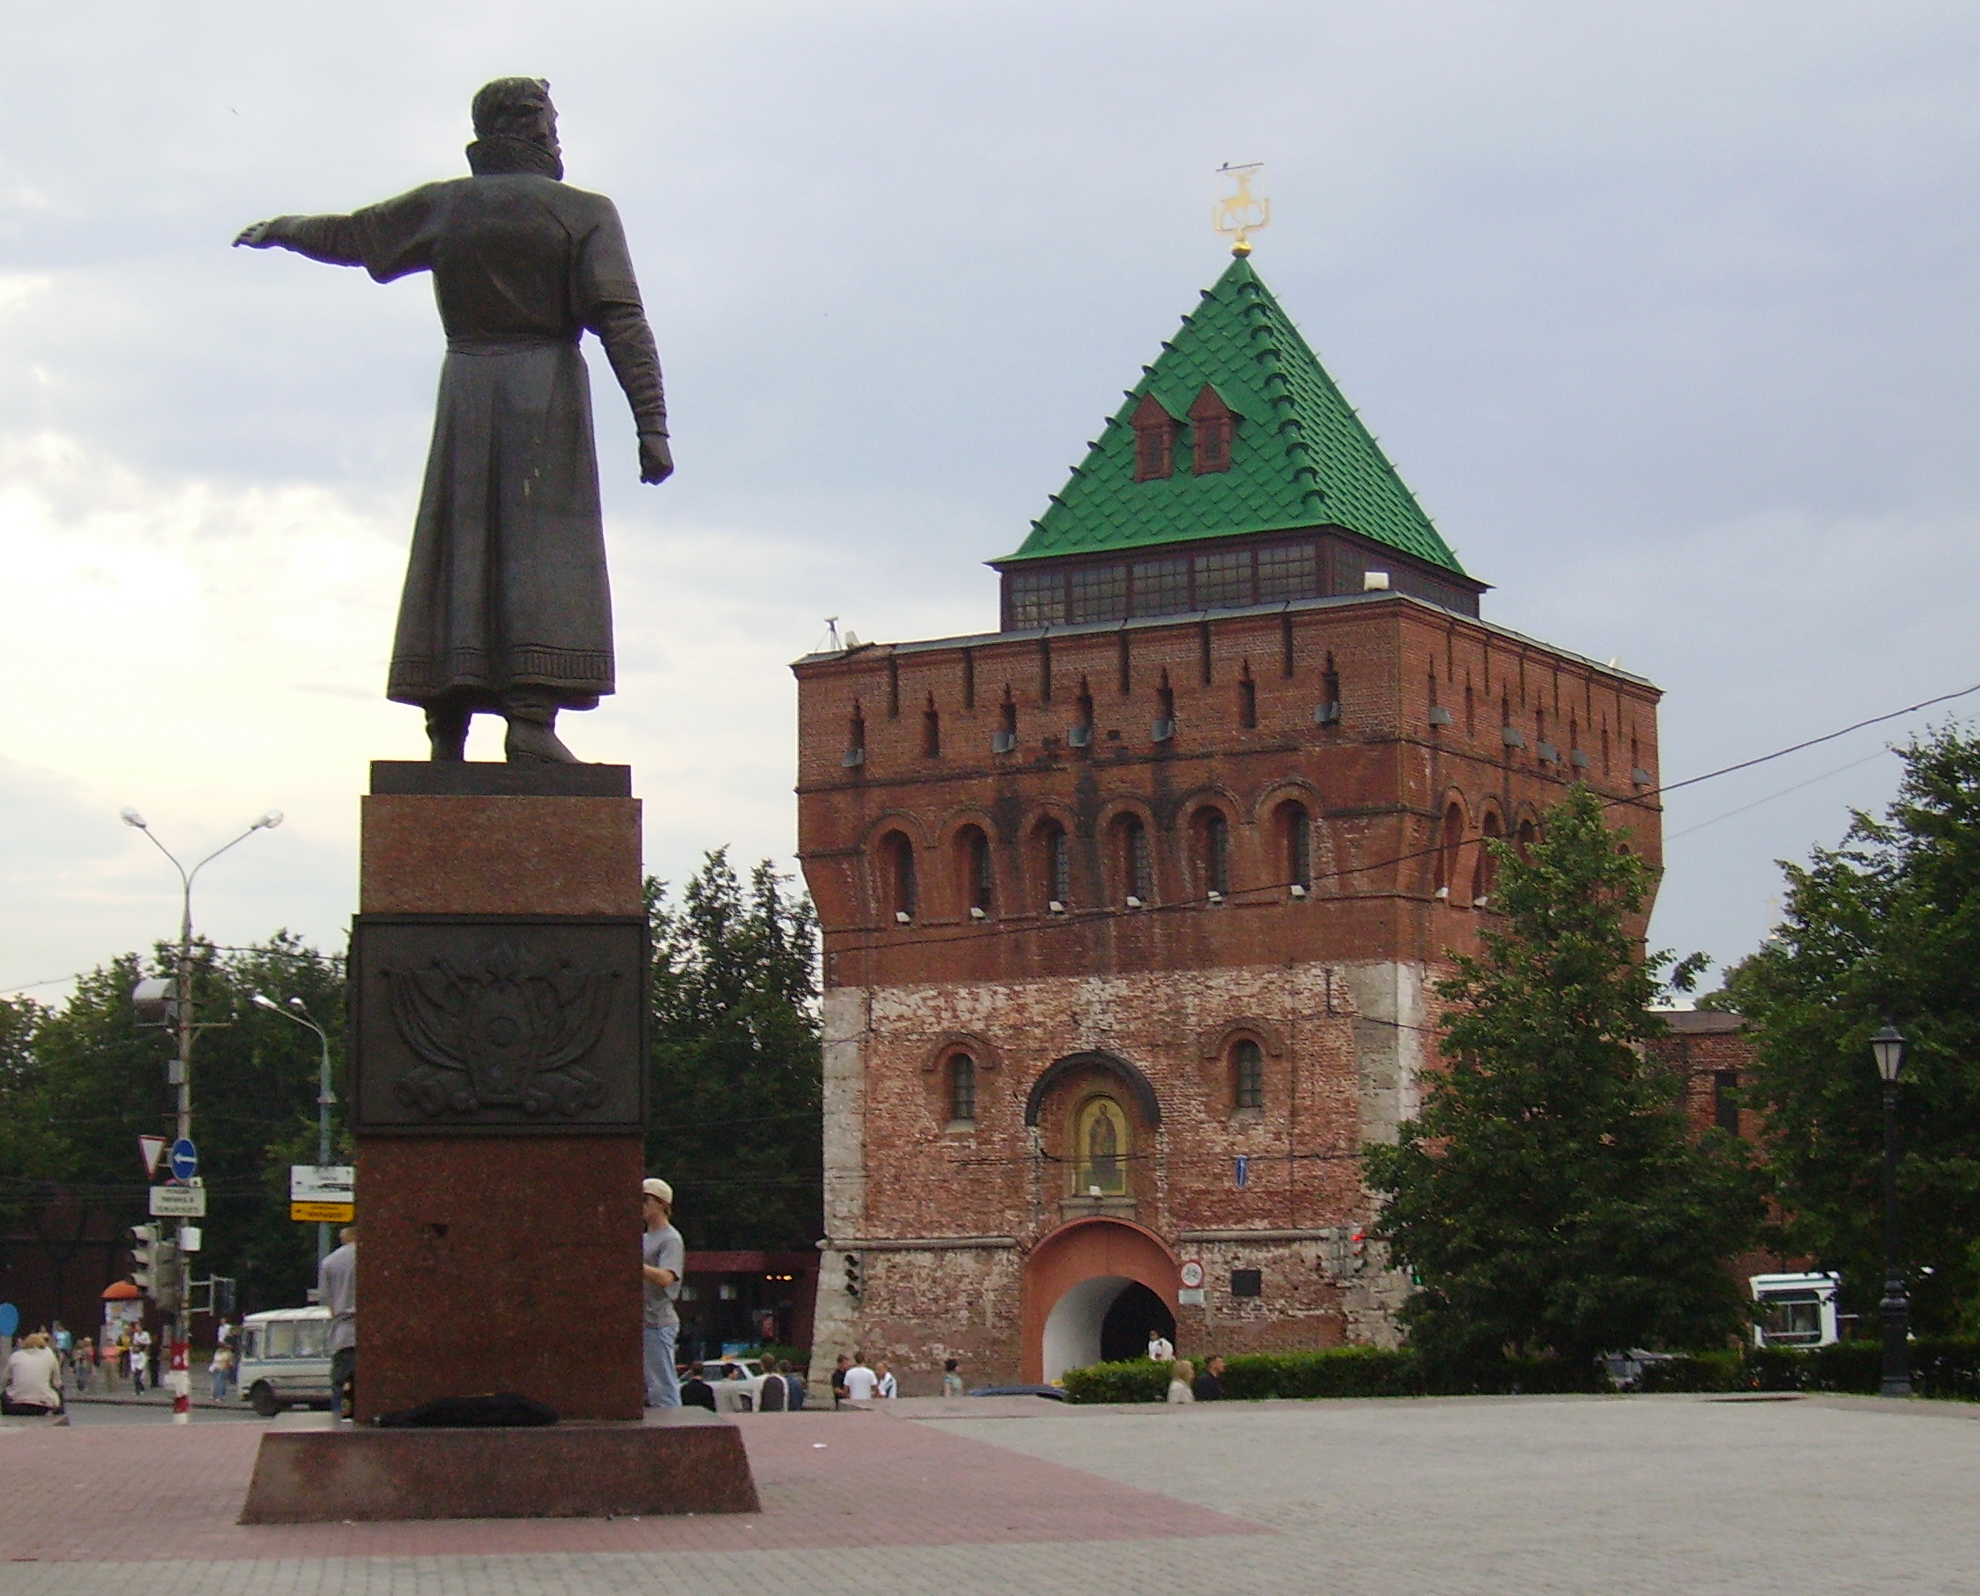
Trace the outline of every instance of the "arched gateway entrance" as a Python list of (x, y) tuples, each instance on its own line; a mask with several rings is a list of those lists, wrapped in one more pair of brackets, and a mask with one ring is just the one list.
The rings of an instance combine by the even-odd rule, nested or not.
[(1070, 1223), (1046, 1238), (1028, 1259), (1023, 1286), (1023, 1380), (1030, 1382), (1048, 1381), (1071, 1369), (1132, 1347), (1129, 1356), (1143, 1348), (1151, 1324), (1174, 1338), (1173, 1306), (1179, 1283), (1179, 1262), (1160, 1238), (1138, 1225), (1115, 1219), (1098, 1218)]

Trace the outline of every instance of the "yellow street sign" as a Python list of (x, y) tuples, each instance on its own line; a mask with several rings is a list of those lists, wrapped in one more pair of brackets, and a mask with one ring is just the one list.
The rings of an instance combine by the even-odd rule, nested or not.
[(355, 1205), (351, 1203), (307, 1202), (291, 1202), (291, 1221), (298, 1222), (334, 1223), (343, 1224), (351, 1223), (355, 1217)]

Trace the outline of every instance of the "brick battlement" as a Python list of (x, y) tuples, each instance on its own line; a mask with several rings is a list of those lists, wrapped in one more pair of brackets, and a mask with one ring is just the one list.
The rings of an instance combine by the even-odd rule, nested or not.
[[(1640, 855), (1659, 863), (1655, 688), (1640, 679), (1398, 594), (1382, 593), (1199, 616), (864, 648), (800, 661), (800, 849), (825, 931), (829, 981), (856, 984), (1023, 977), (1068, 968), (1160, 969), (1293, 958), (1432, 958), (1469, 945), (1481, 836), (1517, 836), (1577, 777), (1613, 801)], [(1146, 828), (1148, 893), (1132, 894), (1119, 830), (1130, 816)], [(1212, 810), (1223, 818), (1229, 843), (1220, 903), (1197, 835)], [(1311, 833), (1301, 882), (1283, 809), (1303, 808)], [(971, 873), (975, 830), (988, 846), (988, 893)], [(1055, 879), (1044, 839), (1056, 826), (1065, 832), (1065, 859)], [(912, 905), (902, 894), (896, 837), (912, 851)]]

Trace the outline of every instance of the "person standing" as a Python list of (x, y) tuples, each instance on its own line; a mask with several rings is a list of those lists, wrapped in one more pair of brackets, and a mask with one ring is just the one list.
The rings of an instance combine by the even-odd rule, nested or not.
[(876, 1371), (878, 1378), (876, 1388), (877, 1397), (884, 1400), (892, 1400), (898, 1396), (898, 1382), (888, 1363), (883, 1361), (878, 1364)]
[(830, 1379), (834, 1410), (839, 1408), (846, 1396), (846, 1376), (852, 1361), (846, 1354), (838, 1354)]
[(1172, 1362), (1176, 1356), (1173, 1344), (1156, 1328), (1150, 1328), (1147, 1355), (1150, 1360), (1161, 1362)]
[(777, 1412), (788, 1411), (788, 1385), (779, 1369), (779, 1360), (773, 1356), (765, 1356), (761, 1362), (764, 1373), (757, 1392), (756, 1411), (761, 1412)]
[(648, 1407), (676, 1408), (682, 1405), (674, 1356), (679, 1326), (676, 1304), (685, 1267), (684, 1241), (672, 1223), (673, 1193), (670, 1184), (656, 1177), (642, 1181), (642, 1210), (645, 1229), (642, 1245), (642, 1273), (644, 1292), (643, 1352), (644, 1356), (645, 1402)]
[(141, 1324), (132, 1335), (129, 1346), (129, 1365), (134, 1395), (141, 1395), (145, 1392), (149, 1366), (149, 1354), (152, 1342), (151, 1334)]
[(210, 1365), (213, 1401), (220, 1402), (227, 1399), (234, 1354), (229, 1346), (222, 1344), (215, 1348)]
[(331, 1311), (328, 1345), (331, 1355), (332, 1413), (339, 1418), (355, 1416), (355, 1385), (357, 1356), (356, 1305), (356, 1285), (358, 1226), (347, 1225), (339, 1232), (341, 1245), (326, 1256), (319, 1267), (319, 1301)]
[(873, 1400), (880, 1379), (873, 1369), (867, 1366), (862, 1352), (855, 1350), (852, 1365), (845, 1371), (845, 1396), (847, 1401), (856, 1404), (862, 1404)]

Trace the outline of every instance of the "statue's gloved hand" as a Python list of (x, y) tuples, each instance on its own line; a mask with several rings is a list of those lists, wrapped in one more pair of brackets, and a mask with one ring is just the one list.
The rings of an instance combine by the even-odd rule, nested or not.
[(281, 218), (254, 223), (242, 230), (233, 241), (233, 247), (244, 247), (263, 249), (277, 246), (277, 240), (271, 236)]
[(648, 484), (660, 484), (673, 475), (674, 465), (667, 435), (663, 433), (640, 433), (639, 438), (640, 468), (641, 482)]

